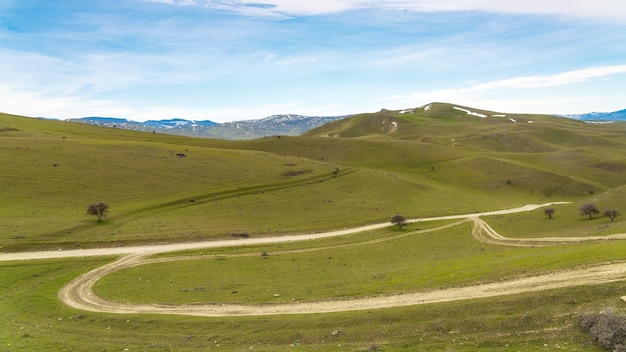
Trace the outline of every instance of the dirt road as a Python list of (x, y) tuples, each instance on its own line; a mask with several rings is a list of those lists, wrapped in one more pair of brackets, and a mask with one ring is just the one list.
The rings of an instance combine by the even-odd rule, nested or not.
[[(291, 242), (313, 240), (367, 231), (392, 226), (390, 222), (371, 225), (322, 233), (299, 235), (294, 235), (246, 239), (181, 243), (141, 246), (68, 250), (12, 253), (0, 254), (0, 261), (31, 260), (96, 256), (125, 255), (145, 253), (149, 254), (208, 248), (216, 248)], [(566, 202), (555, 202), (538, 205), (528, 205), (517, 208), (495, 211), (479, 213), (424, 218), (408, 220), (409, 223), (442, 220), (462, 219), (492, 215), (499, 215), (536, 210), (542, 207), (559, 204), (566, 204)]]
[(244, 305), (224, 304), (160, 305), (156, 304), (144, 305), (126, 304), (107, 300), (94, 294), (91, 288), (100, 278), (114, 271), (138, 264), (142, 255), (131, 255), (93, 271), (72, 281), (59, 292), (59, 299), (73, 308), (87, 311), (126, 314), (170, 314), (218, 317), (229, 316), (249, 316), (295, 314), (307, 314), (366, 310), (482, 298), (583, 285), (620, 281), (626, 279), (626, 263), (597, 266), (481, 285), (418, 292), (407, 294), (371, 297), (358, 299), (311, 302), (300, 302), (285, 304)]
[[(24, 260), (101, 255), (126, 255), (115, 261), (91, 271), (73, 280), (60, 290), (58, 296), (63, 303), (74, 308), (87, 311), (130, 314), (170, 314), (204, 316), (243, 316), (322, 313), (374, 309), (482, 298), (582, 285), (612, 282), (626, 279), (626, 263), (601, 265), (563, 271), (487, 284), (396, 295), (379, 296), (356, 299), (312, 302), (297, 302), (286, 304), (241, 305), (235, 304), (146, 305), (125, 304), (108, 300), (98, 296), (92, 290), (94, 284), (104, 276), (119, 270), (152, 262), (146, 258), (152, 254), (190, 249), (300, 241), (336, 236), (365, 231), (390, 226), (390, 222), (351, 229), (318, 234), (224, 241), (190, 243), (134, 247), (7, 254), (0, 255), (0, 260)], [(540, 205), (528, 205), (520, 208), (473, 214), (457, 215), (409, 220), (413, 222), (456, 219), (473, 222), (472, 235), (476, 239), (489, 244), (518, 246), (532, 246), (551, 245), (564, 242), (626, 239), (626, 234), (615, 235), (607, 237), (579, 238), (512, 239), (501, 236), (480, 218), (480, 216), (506, 214), (534, 210), (542, 207), (560, 203), (549, 203)]]

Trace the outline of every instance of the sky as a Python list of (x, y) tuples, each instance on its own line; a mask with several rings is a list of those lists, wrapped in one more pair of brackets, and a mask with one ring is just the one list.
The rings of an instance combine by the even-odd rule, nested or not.
[(99, 116), (126, 118), (137, 121), (177, 118), (222, 122), (263, 118), (275, 114), (299, 114), (309, 116), (327, 116), (412, 108), (438, 101), (507, 113), (568, 114), (617, 111), (626, 108), (626, 3), (622, 0), (287, 0), (0, 0), (0, 111), (13, 114), (60, 119)]

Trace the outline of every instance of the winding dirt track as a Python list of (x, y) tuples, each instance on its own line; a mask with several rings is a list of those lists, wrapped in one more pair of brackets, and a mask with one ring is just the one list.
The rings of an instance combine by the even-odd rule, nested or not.
[[(41, 259), (104, 255), (126, 255), (115, 261), (91, 271), (73, 280), (59, 291), (58, 296), (63, 303), (74, 308), (87, 311), (128, 314), (170, 314), (219, 317), (224, 316), (245, 316), (324, 313), (375, 309), (490, 297), (574, 286), (612, 282), (626, 279), (626, 263), (600, 265), (533, 276), (487, 284), (404, 294), (370, 297), (357, 299), (279, 304), (245, 305), (233, 304), (148, 305), (126, 304), (107, 300), (96, 295), (92, 289), (94, 284), (103, 277), (113, 272), (135, 266), (142, 265), (156, 261), (145, 259), (152, 254), (190, 249), (209, 248), (310, 240), (359, 232), (390, 226), (390, 222), (363, 227), (319, 234), (251, 239), (133, 247), (28, 253), (0, 254), (0, 261)], [(441, 229), (469, 221), (473, 223), (472, 236), (478, 240), (489, 244), (513, 246), (544, 246), (567, 242), (597, 241), (626, 239), (626, 234), (622, 234), (603, 237), (570, 238), (562, 237), (554, 238), (512, 239), (501, 236), (480, 218), (480, 216), (505, 214), (535, 210), (542, 207), (560, 203), (550, 203), (539, 205), (528, 205), (520, 208), (474, 214), (457, 215), (411, 220), (410, 222), (459, 219), (457, 223), (442, 226)], [(169, 258), (160, 260), (182, 260)]]

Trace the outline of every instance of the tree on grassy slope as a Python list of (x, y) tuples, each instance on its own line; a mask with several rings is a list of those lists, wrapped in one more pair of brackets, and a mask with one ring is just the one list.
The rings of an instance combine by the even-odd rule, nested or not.
[(406, 217), (402, 215), (396, 215), (392, 217), (390, 221), (392, 224), (397, 225), (399, 229), (409, 224), (406, 221)]
[(87, 214), (89, 215), (93, 215), (97, 216), (98, 220), (98, 222), (101, 222), (103, 217), (105, 216), (107, 211), (108, 211), (108, 205), (102, 202), (91, 204), (90, 204), (87, 209)]
[(605, 217), (609, 217), (611, 221), (615, 221), (613, 220), (619, 215), (618, 211), (614, 210), (606, 210), (604, 213), (604, 215)]
[(596, 214), (600, 213), (600, 211), (597, 206), (593, 203), (587, 203), (580, 207), (581, 216), (588, 215), (590, 220), (594, 214)]

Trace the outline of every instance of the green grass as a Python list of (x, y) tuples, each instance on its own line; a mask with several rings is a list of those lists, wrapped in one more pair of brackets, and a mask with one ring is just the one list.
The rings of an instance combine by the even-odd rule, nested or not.
[(334, 240), (317, 241), (318, 250), (309, 249), (300, 253), (294, 253), (290, 246), (275, 250), (259, 246), (254, 256), (238, 254), (223, 254), (216, 257), (200, 256), (193, 260), (183, 255), (180, 261), (150, 264), (127, 269), (105, 277), (96, 287), (96, 292), (105, 297), (124, 302), (181, 304), (193, 302), (222, 303), (271, 303), (359, 297), (475, 284), (563, 269), (571, 267), (624, 259), (626, 241), (562, 245), (544, 248), (524, 248), (486, 245), (473, 239), (470, 234), (470, 225), (465, 223), (450, 229), (415, 234), (399, 238), (388, 237), (391, 230), (381, 231), (379, 235), (384, 241), (359, 243), (356, 239), (351, 245), (341, 245)]
[[(535, 293), (450, 303), (335, 314), (237, 318), (199, 318), (178, 316), (98, 314), (74, 310), (63, 306), (56, 300), (56, 294), (62, 285), (80, 273), (106, 262), (105, 258), (0, 263), (0, 295), (3, 317), (0, 321), (0, 351), (22, 350), (27, 351), (58, 350), (89, 351), (121, 351), (125, 350), (170, 351), (222, 350), (235, 351), (253, 350), (268, 351), (365, 351), (375, 344), (382, 351), (440, 351), (444, 349), (459, 351), (542, 351), (549, 350), (582, 351), (600, 351), (577, 326), (578, 315), (588, 311), (597, 311), (607, 307), (623, 308), (617, 298), (626, 291), (626, 285), (622, 282), (602, 285), (576, 287)], [(334, 337), (333, 331), (341, 331)]]
[[(446, 105), (435, 104), (432, 111), (402, 115), (392, 112), (362, 116), (349, 123), (366, 134), (374, 131), (380, 120), (394, 117), (402, 127), (391, 136), (376, 133), (359, 138), (266, 138), (250, 141), (221, 141), (118, 130), (58, 121), (44, 121), (7, 115), (0, 115), (0, 163), (3, 192), (0, 198), (0, 216), (5, 230), (0, 233), (0, 247), (5, 251), (122, 245), (136, 243), (224, 238), (232, 232), (246, 232), (258, 236), (328, 230), (384, 220), (396, 213), (419, 217), (490, 210), (553, 200), (575, 200), (607, 191), (622, 184), (621, 170), (626, 164), (619, 156), (624, 145), (615, 127), (587, 126), (582, 128), (568, 120), (536, 116), (537, 124), (515, 124), (497, 119), (483, 121), (472, 119)], [(87, 205), (99, 201), (109, 203), (110, 212), (102, 225), (95, 222), (95, 218), (85, 215)], [(495, 148), (461, 143), (454, 147), (450, 139), (459, 140), (473, 134), (498, 142)], [(552, 144), (551, 152), (537, 153), (527, 145)], [(572, 140), (582, 143), (576, 151), (566, 147)], [(186, 158), (174, 157), (177, 152), (185, 152)], [(331, 175), (338, 168), (337, 178)], [(553, 130), (563, 130), (562, 136)]]
[[(626, 219), (620, 216), (613, 221), (601, 214), (594, 215), (591, 220), (586, 216), (580, 216), (579, 208), (584, 202), (572, 203), (572, 204), (553, 206), (554, 211), (553, 219), (548, 219), (541, 208), (533, 212), (494, 216), (486, 218), (490, 225), (503, 236), (515, 238), (554, 237), (572, 237), (603, 236), (626, 233)], [(596, 202), (600, 210), (616, 208), (621, 209), (625, 204), (617, 204), (626, 201), (622, 198), (611, 197), (604, 200), (600, 199)]]
[[(547, 220), (541, 211), (485, 219), (507, 237), (587, 236), (626, 232), (626, 220), (586, 219), (577, 214), (579, 205), (594, 200), (601, 209), (624, 210), (625, 125), (582, 125), (576, 121), (541, 115), (510, 115), (518, 124), (503, 118), (473, 118), (447, 104), (433, 104), (433, 108), (406, 114), (390, 111), (363, 115), (317, 129), (302, 137), (266, 138), (249, 141), (224, 141), (135, 132), (57, 121), (46, 121), (0, 114), (0, 251), (73, 248), (229, 238), (232, 232), (248, 232), (252, 237), (324, 231), (389, 220), (396, 213), (412, 218), (486, 211), (554, 201), (572, 201), (572, 205), (556, 206), (555, 220)], [(107, 258), (0, 263), (0, 350), (152, 351), (253, 350), (364, 351), (375, 345), (385, 351), (492, 351), (597, 350), (575, 324), (579, 313), (614, 306), (624, 311), (618, 299), (626, 290), (624, 282), (462, 302), (322, 315), (239, 318), (200, 318), (173, 316), (96, 314), (65, 308), (55, 296), (61, 287), (77, 275), (112, 260)], [(100, 281), (97, 291), (114, 299), (148, 302), (266, 302), (360, 297), (490, 281), (600, 262), (624, 261), (625, 242), (573, 244), (542, 248), (510, 248), (485, 245), (470, 239), (468, 223), (449, 230), (399, 238), (395, 229), (296, 244), (205, 250), (201, 254), (221, 256), (146, 265), (118, 272)], [(110, 214), (101, 224), (85, 213), (88, 204), (101, 201), (110, 204)], [(410, 229), (423, 228), (437, 224), (412, 224)], [(161, 257), (185, 256), (190, 253), (170, 253)], [(397, 122), (395, 133), (384, 127)], [(305, 248), (303, 253), (286, 252)]]

